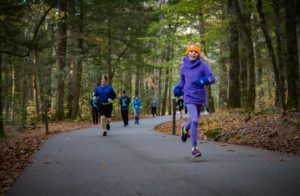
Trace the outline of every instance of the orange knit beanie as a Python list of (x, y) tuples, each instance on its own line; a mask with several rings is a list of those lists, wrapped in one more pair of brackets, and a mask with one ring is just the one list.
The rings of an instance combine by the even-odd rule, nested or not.
[(200, 46), (193, 44), (189, 46), (186, 51), (186, 54), (187, 56), (190, 51), (195, 51), (196, 52), (200, 55), (201, 55), (201, 51)]

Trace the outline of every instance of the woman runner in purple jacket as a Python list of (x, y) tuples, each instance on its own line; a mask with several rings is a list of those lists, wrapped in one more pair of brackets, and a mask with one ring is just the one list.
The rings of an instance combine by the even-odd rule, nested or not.
[(187, 139), (189, 134), (190, 134), (192, 146), (192, 156), (197, 157), (202, 155), (197, 145), (197, 135), (198, 121), (200, 116), (200, 112), (206, 103), (206, 98), (205, 85), (213, 84), (215, 82), (215, 78), (209, 67), (204, 60), (204, 55), (201, 51), (200, 46), (193, 44), (188, 47), (186, 51), (186, 55), (183, 59), (180, 71), (180, 77), (179, 81), (174, 89), (174, 96), (177, 97), (184, 96), (184, 101), (187, 108), (190, 119), (188, 123), (181, 126), (181, 139), (184, 143)]

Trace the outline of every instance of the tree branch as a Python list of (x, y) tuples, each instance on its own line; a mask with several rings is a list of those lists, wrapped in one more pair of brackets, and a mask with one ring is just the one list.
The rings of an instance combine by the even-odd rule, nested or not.
[(43, 15), (36, 27), (35, 26), (34, 34), (30, 43), (26, 48), (27, 51), (26, 52), (22, 54), (23, 53), (18, 53), (7, 50), (0, 50), (0, 55), (1, 53), (5, 54), (12, 55), (12, 56), (25, 57), (29, 56), (30, 52), (31, 49), (38, 34), (39, 30), (47, 15), (53, 8), (55, 5), (55, 3), (53, 3), (46, 11)]
[(34, 41), (35, 41), (36, 38), (39, 31), (40, 27), (44, 21), (49, 12), (52, 10), (55, 5), (55, 4), (56, 3), (52, 4), (44, 14), (36, 27), (34, 31), (34, 33), (30, 46), (32, 46)]
[(0, 50), (0, 54), (6, 54), (14, 56), (22, 57), (26, 57), (29, 56), (29, 53), (27, 52), (24, 54), (12, 52), (10, 51)]
[[(131, 45), (127, 43), (125, 48), (123, 50), (119, 55), (116, 60), (115, 65), (118, 65), (122, 56), (124, 56), (126, 52), (130, 46)], [(117, 66), (113, 66), (114, 69), (112, 70), (112, 74), (113, 76), (116, 70)]]

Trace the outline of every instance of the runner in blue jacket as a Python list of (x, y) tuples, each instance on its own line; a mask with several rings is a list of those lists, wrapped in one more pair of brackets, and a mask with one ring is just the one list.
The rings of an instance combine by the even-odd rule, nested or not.
[(108, 131), (110, 130), (110, 125), (112, 110), (113, 109), (112, 100), (116, 98), (116, 95), (112, 87), (108, 84), (107, 83), (107, 77), (105, 76), (101, 78), (101, 83), (95, 90), (95, 96), (97, 96), (98, 103), (100, 115), (100, 120), (101, 126), (103, 130), (103, 136), (106, 136)]
[(134, 98), (133, 103), (133, 107), (135, 120), (135, 124), (139, 124), (139, 118), (140, 110), (142, 105), (142, 101), (141, 100), (138, 96), (137, 94)]

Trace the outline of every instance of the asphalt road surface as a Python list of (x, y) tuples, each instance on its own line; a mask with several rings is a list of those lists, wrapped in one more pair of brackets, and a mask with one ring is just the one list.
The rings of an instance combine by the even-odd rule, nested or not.
[(214, 195), (224, 195), (228, 196), (237, 195), (245, 196), (250, 195), (288, 195), (300, 195), (300, 156), (226, 144), (211, 142), (201, 141), (199, 146), (204, 156), (192, 159), (190, 141), (182, 143), (179, 137), (164, 135), (154, 132), (153, 128), (160, 123), (171, 120), (171, 116), (166, 116), (149, 119), (141, 119), (139, 126), (130, 121), (129, 127), (124, 128), (121, 122), (112, 124), (108, 136), (103, 137), (99, 128), (88, 128), (53, 136), (43, 144), (41, 148), (34, 156), (32, 161), (18, 178), (13, 187), (6, 194), (10, 196), (17, 195), (44, 196), (49, 195), (53, 196), (78, 195), (128, 196), (143, 195), (185, 196)]

